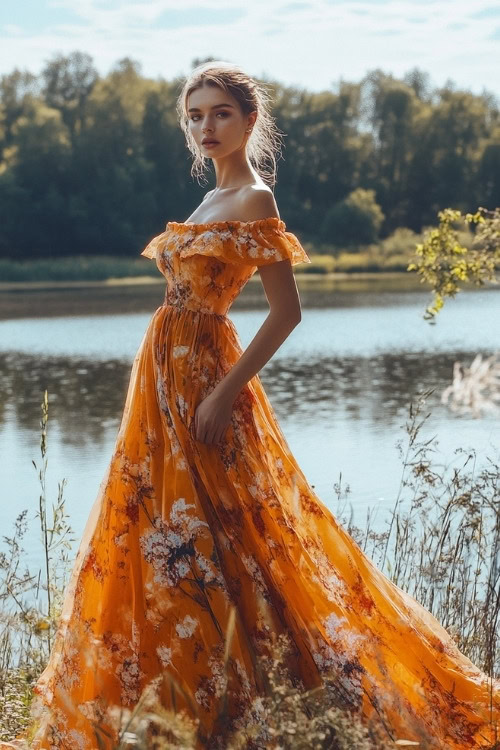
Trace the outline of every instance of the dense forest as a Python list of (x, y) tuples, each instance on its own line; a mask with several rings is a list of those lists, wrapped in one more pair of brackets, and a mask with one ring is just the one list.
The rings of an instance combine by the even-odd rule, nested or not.
[[(174, 108), (184, 80), (142, 77), (139, 64), (129, 58), (121, 59), (105, 78), (99, 75), (89, 55), (78, 51), (66, 56), (56, 55), (38, 75), (16, 69), (0, 78), (0, 257), (13, 259), (69, 256), (80, 253), (136, 256), (140, 248), (170, 220), (184, 221), (215, 181), (212, 169), (207, 184), (201, 187), (190, 175), (191, 160)], [(368, 73), (359, 83), (342, 81), (319, 94), (269, 80), (263, 81), (273, 100), (273, 116), (284, 135), (275, 195), (288, 229), (311, 241), (346, 248), (385, 239), (399, 227), (407, 227), (417, 232), (436, 223), (436, 212), (448, 206), (465, 211), (500, 206), (500, 114), (498, 101), (488, 92), (478, 95), (457, 89), (452, 82), (440, 89), (432, 89), (427, 74), (415, 68), (400, 80), (377, 69)]]

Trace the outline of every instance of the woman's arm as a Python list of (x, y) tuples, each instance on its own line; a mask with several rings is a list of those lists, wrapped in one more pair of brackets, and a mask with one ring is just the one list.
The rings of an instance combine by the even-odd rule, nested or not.
[(270, 308), (268, 315), (252, 340), (233, 367), (215, 387), (214, 391), (223, 398), (234, 401), (243, 386), (257, 373), (263, 368), (286, 339), (301, 319), (300, 301), (296, 284), (290, 261), (284, 260), (269, 265), (261, 266), (259, 270), (266, 295)]
[[(271, 358), (301, 319), (300, 299), (289, 259), (258, 267), (270, 310), (264, 322), (238, 361), (218, 384), (214, 390), (224, 398), (235, 399), (241, 389)], [(280, 218), (273, 193), (268, 189), (256, 189), (250, 188), (242, 201), (241, 212), (244, 217), (243, 221), (252, 221), (272, 217)]]
[[(242, 388), (271, 358), (301, 319), (300, 300), (290, 260), (288, 259), (259, 267), (260, 274), (270, 310), (268, 315), (251, 342), (230, 370), (198, 407), (195, 417), (195, 424), (197, 439), (207, 442), (218, 442), (229, 423), (234, 401)], [(247, 201), (244, 221), (252, 221), (277, 215), (277, 208), (271, 191), (258, 191)]]

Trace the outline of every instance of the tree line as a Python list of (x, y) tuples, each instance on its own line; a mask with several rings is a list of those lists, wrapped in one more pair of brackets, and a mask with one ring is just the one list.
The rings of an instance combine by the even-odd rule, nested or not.
[[(16, 69), (0, 78), (0, 255), (5, 258), (30, 258), (84, 254), (136, 255), (142, 246), (170, 220), (183, 221), (215, 183), (213, 170), (207, 186), (200, 186), (190, 175), (191, 158), (176, 116), (175, 104), (184, 80), (180, 78), (154, 80), (141, 75), (139, 63), (127, 57), (117, 62), (106, 77), (99, 75), (89, 54), (76, 51), (66, 56), (57, 54), (38, 75)], [(479, 95), (457, 89), (451, 81), (441, 88), (431, 88), (427, 74), (415, 68), (399, 79), (375, 69), (358, 82), (340, 81), (324, 92), (312, 92), (271, 80), (262, 81), (272, 95), (275, 123), (285, 135), (275, 191), (280, 212), (289, 229), (305, 239), (337, 248), (384, 240), (400, 226), (417, 231), (436, 223), (437, 212), (449, 206), (462, 211), (475, 211), (480, 204), (492, 208), (500, 205), (500, 111), (497, 99), (485, 91)]]

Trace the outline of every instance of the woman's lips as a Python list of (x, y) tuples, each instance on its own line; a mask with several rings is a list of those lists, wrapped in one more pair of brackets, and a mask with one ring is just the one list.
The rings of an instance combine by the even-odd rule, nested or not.
[(201, 144), (206, 148), (211, 148), (217, 146), (215, 145), (219, 145), (219, 142), (215, 141), (207, 141), (204, 143)]

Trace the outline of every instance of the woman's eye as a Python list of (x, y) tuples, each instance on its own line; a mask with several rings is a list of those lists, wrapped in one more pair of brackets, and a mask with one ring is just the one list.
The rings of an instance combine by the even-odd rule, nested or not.
[[(217, 115), (222, 115), (225, 117), (230, 113), (224, 112), (218, 112)], [(197, 121), (198, 115), (193, 115), (191, 118), (192, 121)]]

